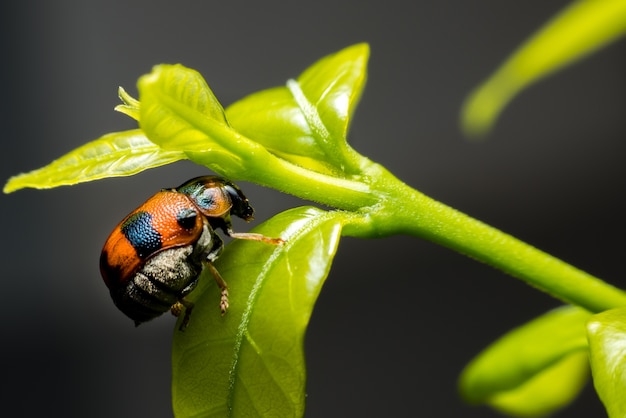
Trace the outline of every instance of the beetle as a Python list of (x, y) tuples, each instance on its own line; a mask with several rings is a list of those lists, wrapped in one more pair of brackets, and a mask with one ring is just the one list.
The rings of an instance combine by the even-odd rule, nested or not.
[(204, 176), (194, 178), (173, 189), (162, 189), (133, 211), (116, 226), (105, 242), (100, 257), (100, 271), (115, 305), (138, 325), (154, 318), (169, 310), (176, 316), (186, 310), (179, 330), (184, 330), (187, 325), (194, 305), (184, 298), (196, 287), (202, 268), (208, 268), (221, 290), (220, 309), (223, 315), (229, 307), (227, 284), (213, 264), (223, 251), (224, 243), (215, 230), (220, 229), (231, 238), (254, 240), (276, 245), (285, 242), (280, 238), (271, 238), (260, 234), (233, 232), (231, 214), (247, 221), (252, 221), (254, 211), (248, 200), (238, 186), (228, 180), (218, 176)]

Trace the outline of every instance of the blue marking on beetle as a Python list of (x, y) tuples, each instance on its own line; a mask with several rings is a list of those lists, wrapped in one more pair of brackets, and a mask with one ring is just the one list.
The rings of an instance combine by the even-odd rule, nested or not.
[(152, 215), (144, 211), (138, 211), (129, 217), (121, 226), (121, 231), (131, 244), (136, 251), (138, 255), (142, 259), (151, 255), (162, 247), (162, 238), (158, 231), (156, 231), (152, 225)]

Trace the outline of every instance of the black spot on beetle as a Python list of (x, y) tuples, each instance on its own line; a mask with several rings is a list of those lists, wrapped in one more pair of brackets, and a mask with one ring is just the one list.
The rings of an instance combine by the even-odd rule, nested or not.
[(183, 208), (178, 212), (176, 216), (177, 222), (181, 227), (188, 230), (193, 228), (195, 225), (197, 216), (197, 212), (195, 210), (188, 208)]
[(152, 215), (144, 211), (138, 211), (130, 216), (121, 226), (121, 231), (131, 244), (136, 251), (138, 256), (143, 259), (151, 255), (162, 247), (162, 238), (159, 232), (155, 230), (152, 224)]

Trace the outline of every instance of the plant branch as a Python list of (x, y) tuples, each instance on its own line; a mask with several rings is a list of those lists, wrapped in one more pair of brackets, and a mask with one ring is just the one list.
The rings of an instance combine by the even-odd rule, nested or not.
[[(626, 305), (626, 292), (619, 289), (603, 281), (501, 231), (441, 203), (411, 188), (387, 172), (382, 178), (377, 188), (387, 191), (385, 201), (370, 214), (378, 235), (407, 234), (423, 238), (440, 244), (497, 268), (565, 302), (577, 305), (592, 312), (599, 312)], [(345, 230), (356, 235), (373, 233), (357, 226), (356, 229)]]

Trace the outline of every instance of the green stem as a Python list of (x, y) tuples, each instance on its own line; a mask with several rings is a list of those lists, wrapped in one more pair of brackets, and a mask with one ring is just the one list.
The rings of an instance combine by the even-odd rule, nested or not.
[(255, 173), (263, 173), (258, 177), (247, 179), (262, 185), (312, 201), (321, 203), (341, 210), (356, 211), (363, 207), (369, 207), (377, 202), (377, 197), (366, 182), (330, 176), (300, 167), (280, 158), (273, 157), (270, 164), (256, 167)]
[[(575, 304), (595, 313), (626, 305), (626, 293), (540, 250), (428, 197), (404, 184), (381, 166), (356, 153), (349, 155), (353, 166), (358, 166), (359, 175), (340, 178), (320, 173), (291, 163), (274, 155), (257, 143), (244, 137), (228, 126), (195, 113), (185, 114), (186, 109), (173, 102), (168, 105), (178, 117), (185, 117), (188, 124), (201, 131), (214, 141), (225, 154), (237, 156), (238, 163), (229, 164), (221, 174), (258, 183), (294, 195), (355, 213), (354, 222), (346, 226), (344, 234), (369, 237), (378, 235), (409, 234), (424, 238), (443, 245), (500, 269), (568, 303)], [(200, 147), (194, 161), (212, 167), (211, 154), (205, 162)], [(187, 154), (194, 155), (190, 149)]]
[[(192, 112), (184, 113), (185, 109), (173, 100), (169, 107), (174, 110), (179, 118), (186, 117), (186, 122), (203, 133), (218, 145), (212, 152), (206, 152), (207, 144), (202, 144), (195, 150), (187, 148), (186, 153), (194, 162), (204, 165), (229, 178), (249, 181), (312, 201), (340, 209), (352, 211), (375, 204), (377, 200), (368, 183), (358, 176), (350, 176), (343, 178), (320, 173), (296, 165), (271, 153), (261, 145), (242, 135), (230, 127)], [(234, 155), (238, 161), (230, 164), (216, 163), (215, 153), (217, 149), (225, 151), (221, 156), (222, 161)], [(362, 157), (366, 161), (370, 161)]]
[(430, 198), (408, 186), (386, 171), (379, 189), (384, 190), (386, 195), (384, 203), (372, 211), (369, 227), (376, 229), (376, 233), (381, 235), (400, 234), (407, 234), (421, 237), (455, 250), (499, 269), (568, 303), (574, 304), (593, 312), (598, 312), (626, 305), (626, 293), (619, 289), (538, 249), (456, 210)]

